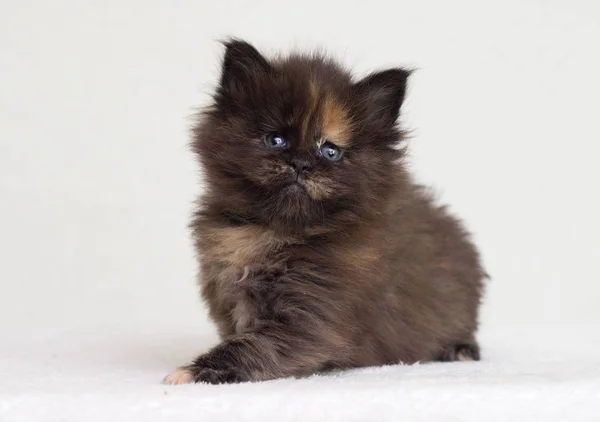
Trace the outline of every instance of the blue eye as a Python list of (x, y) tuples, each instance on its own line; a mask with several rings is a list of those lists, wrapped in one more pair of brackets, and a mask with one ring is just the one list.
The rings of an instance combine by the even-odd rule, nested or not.
[(265, 143), (268, 148), (284, 148), (287, 144), (287, 143), (284, 137), (280, 135), (276, 134), (270, 134), (272, 135), (267, 135), (265, 139)]
[(343, 154), (342, 150), (335, 145), (329, 142), (325, 142), (320, 149), (320, 154), (325, 158), (330, 161), (338, 161), (341, 159)]

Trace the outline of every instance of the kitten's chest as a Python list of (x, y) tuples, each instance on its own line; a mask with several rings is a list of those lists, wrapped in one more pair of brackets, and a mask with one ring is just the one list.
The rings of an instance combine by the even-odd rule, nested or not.
[(280, 236), (265, 228), (254, 226), (241, 226), (205, 230), (200, 245), (202, 261), (202, 275), (203, 293), (213, 314), (219, 315), (230, 324), (230, 332), (241, 332), (252, 328), (261, 320), (276, 319), (280, 311), (291, 303), (299, 304), (327, 296), (331, 300), (336, 300), (336, 292), (340, 292), (353, 282), (369, 289), (369, 285), (381, 280), (381, 265), (378, 264), (380, 253), (371, 241), (320, 242)]
[(226, 314), (231, 320), (234, 330), (238, 333), (251, 328), (261, 319), (268, 318), (274, 308), (281, 278), (288, 269), (288, 259), (298, 245), (293, 239), (281, 237), (266, 229), (254, 226), (244, 226), (206, 230), (201, 248), (203, 275), (204, 293), (210, 307), (219, 307), (221, 314)]

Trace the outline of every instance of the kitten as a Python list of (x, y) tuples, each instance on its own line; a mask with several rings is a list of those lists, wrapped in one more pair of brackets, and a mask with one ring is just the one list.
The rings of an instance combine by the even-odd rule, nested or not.
[(320, 371), (378, 365), (432, 361), (479, 360), (479, 348), (474, 337), (485, 274), (477, 252), (460, 222), (434, 203), (427, 191), (413, 182), (403, 163), (402, 133), (396, 125), (410, 72), (397, 68), (376, 72), (357, 82), (331, 59), (320, 56), (296, 55), (270, 61), (249, 44), (238, 39), (225, 42), (226, 52), (213, 106), (202, 113), (201, 121), (194, 129), (192, 146), (205, 170), (207, 187), (191, 226), (201, 265), (200, 283), (203, 296), (222, 339), (221, 343), (164, 379), (166, 383), (177, 384), (190, 382), (229, 383), (308, 375)]

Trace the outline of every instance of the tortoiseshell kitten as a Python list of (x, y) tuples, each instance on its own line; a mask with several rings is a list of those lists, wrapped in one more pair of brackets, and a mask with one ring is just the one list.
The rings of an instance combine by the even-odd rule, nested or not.
[(321, 56), (296, 54), (270, 61), (245, 41), (229, 40), (226, 47), (220, 83), (214, 95), (214, 104), (202, 113), (200, 122), (194, 129), (193, 148), (205, 170), (207, 187), (191, 226), (201, 265), (200, 283), (203, 296), (222, 339), (221, 343), (165, 378), (166, 383), (176, 384), (192, 382), (229, 383), (308, 375), (319, 371), (380, 365), (432, 361), (479, 360), (479, 349), (474, 336), (485, 274), (477, 252), (462, 224), (434, 202), (426, 190), (412, 181), (403, 164), (402, 133), (397, 124), (409, 72), (399, 67), (381, 71), (356, 81), (334, 61)]

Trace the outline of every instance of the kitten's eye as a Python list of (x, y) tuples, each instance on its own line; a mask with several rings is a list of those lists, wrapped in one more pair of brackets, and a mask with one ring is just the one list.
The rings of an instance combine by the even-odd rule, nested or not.
[(272, 148), (284, 148), (287, 144), (287, 143), (284, 137), (280, 135), (276, 134), (270, 134), (272, 135), (267, 135), (265, 138), (265, 143), (267, 147)]
[(320, 149), (320, 154), (325, 158), (330, 161), (338, 161), (341, 159), (343, 154), (342, 150), (335, 145), (329, 142), (325, 142)]

